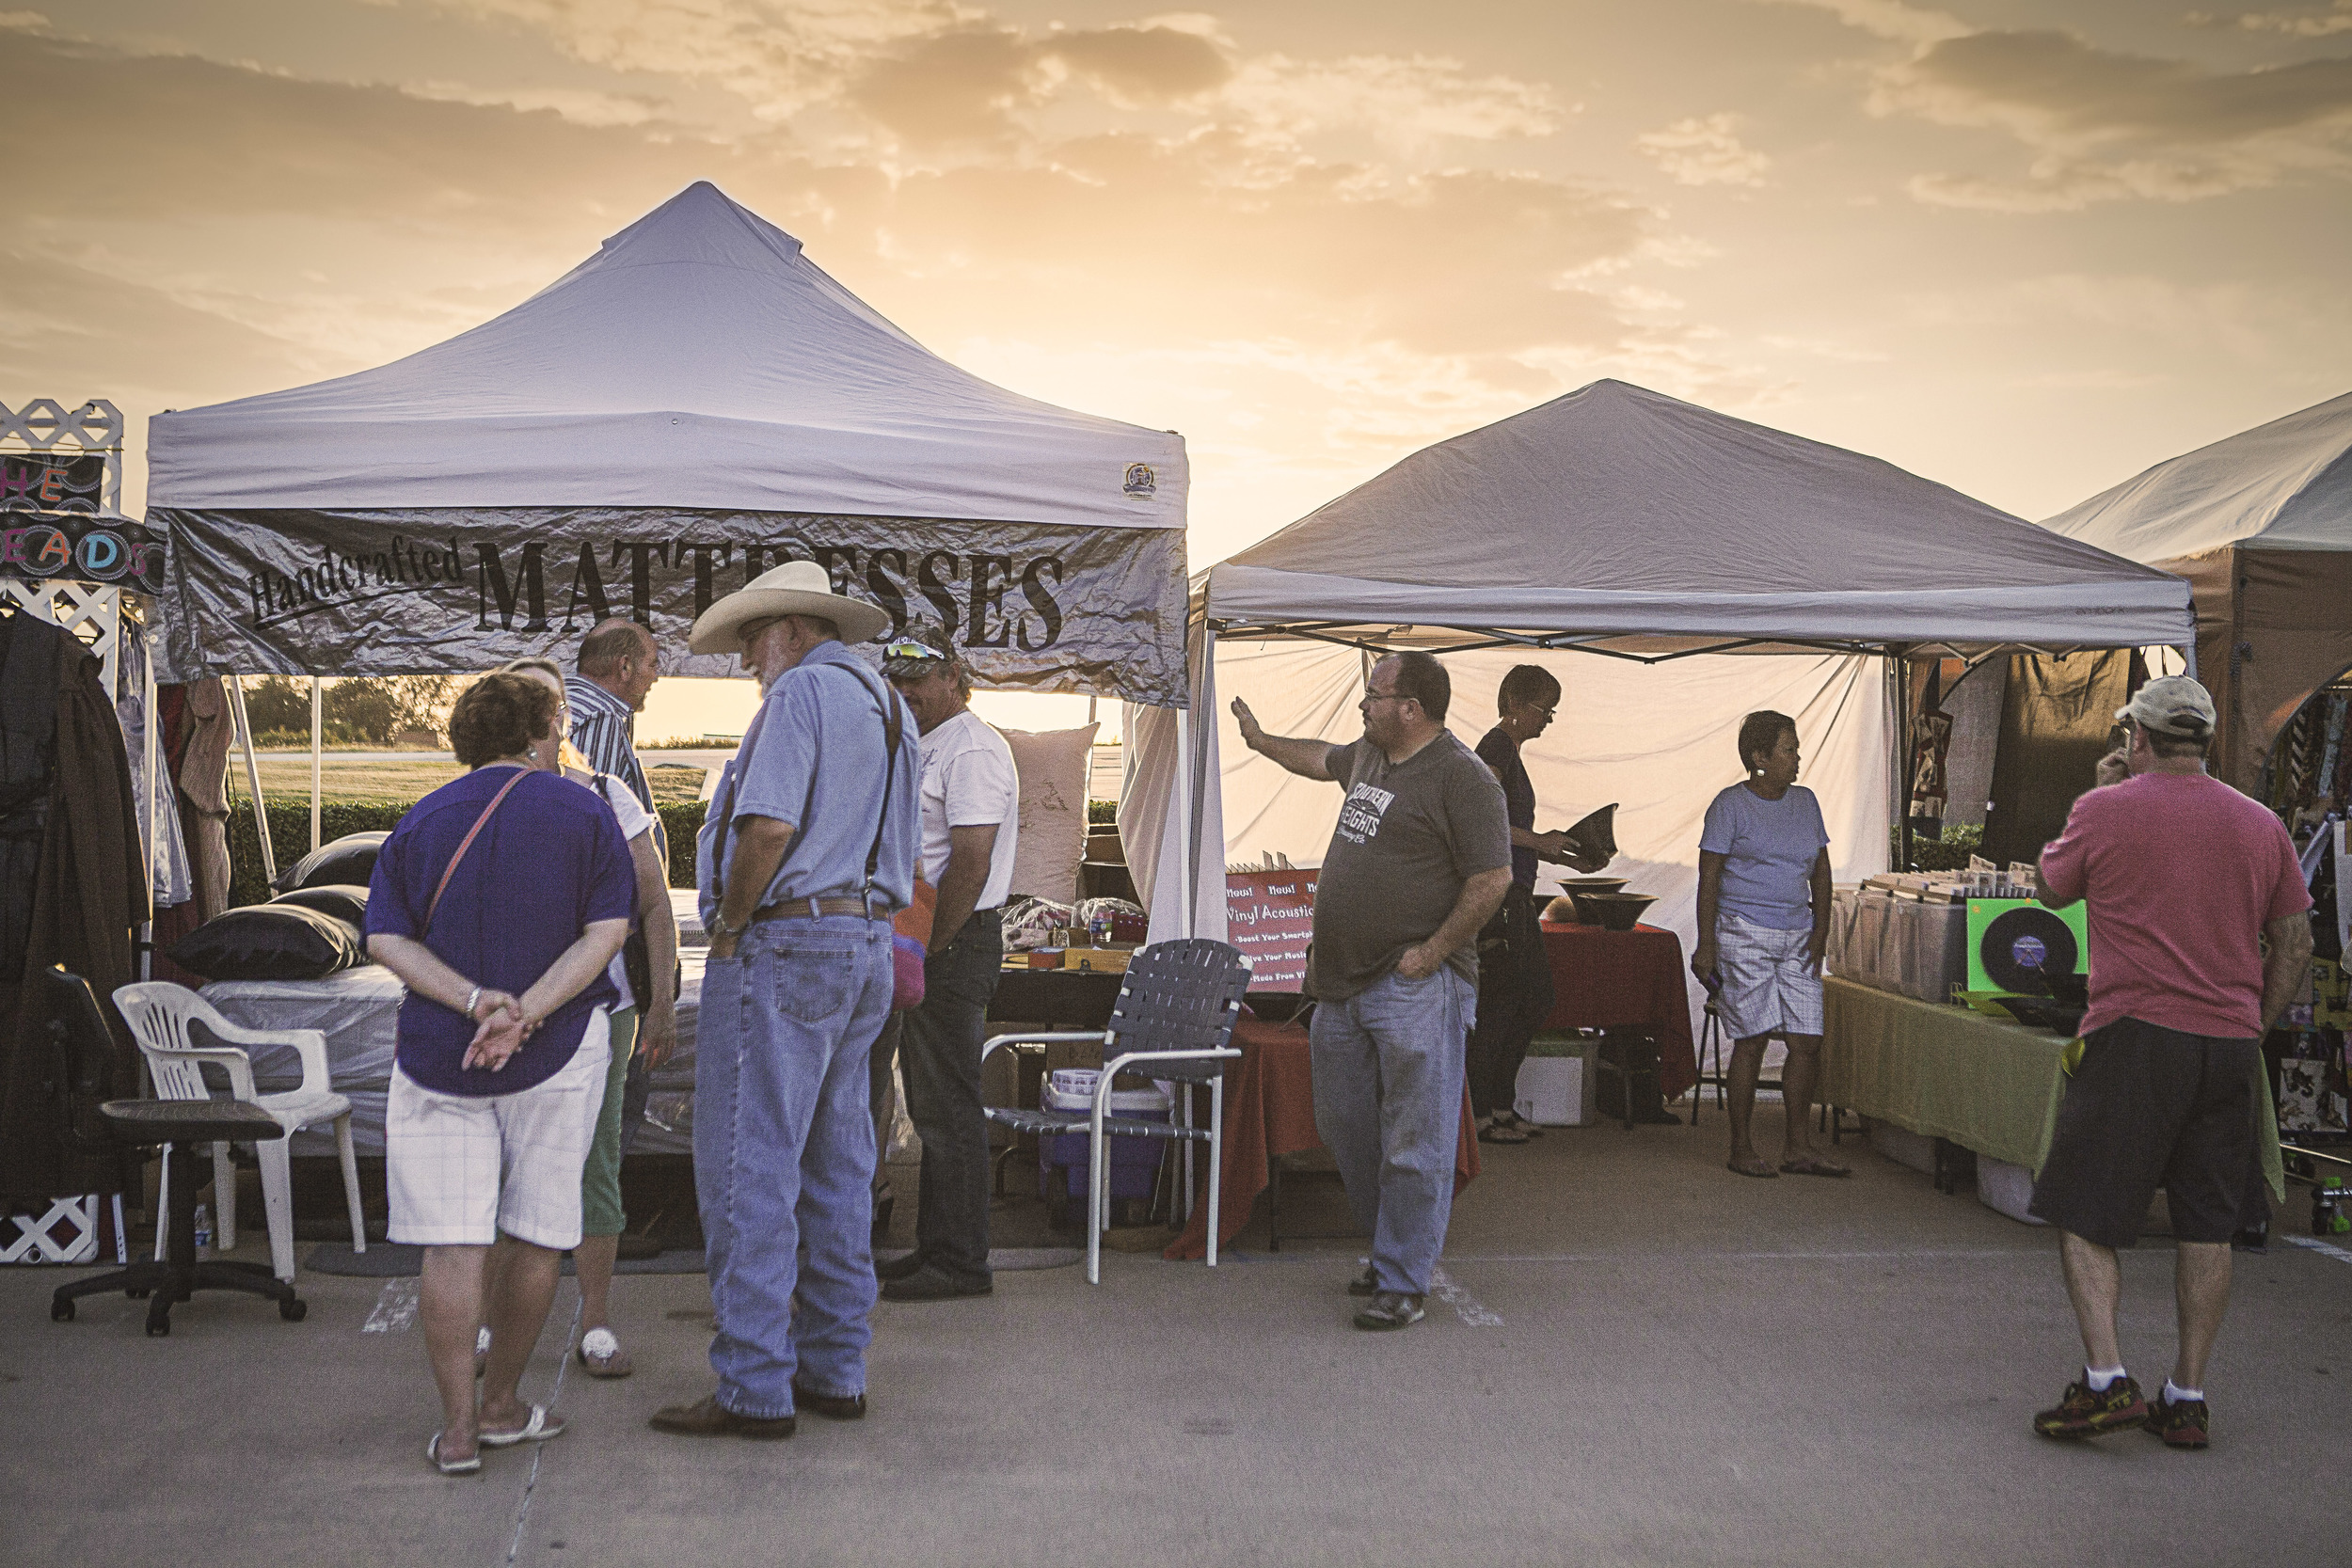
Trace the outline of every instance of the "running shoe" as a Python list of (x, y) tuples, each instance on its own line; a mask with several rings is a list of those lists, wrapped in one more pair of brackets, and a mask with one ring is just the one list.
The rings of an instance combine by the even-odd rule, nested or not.
[(2151, 1402), (2147, 1428), (2169, 1447), (2184, 1449), (2201, 1449), (2209, 1446), (2209, 1413), (2206, 1402), (2201, 1399), (2174, 1402), (2160, 1396), (2156, 1402)]
[(2095, 1436), (2115, 1431), (2145, 1427), (2150, 1421), (2150, 1407), (2135, 1380), (2127, 1375), (2117, 1379), (2105, 1392), (2093, 1391), (2085, 1381), (2070, 1384), (2058, 1406), (2036, 1414), (2033, 1428), (2042, 1436), (2062, 1439)]

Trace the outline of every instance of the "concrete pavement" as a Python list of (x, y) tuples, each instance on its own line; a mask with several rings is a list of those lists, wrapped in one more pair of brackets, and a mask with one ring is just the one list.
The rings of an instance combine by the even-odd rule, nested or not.
[[(482, 1478), (445, 1481), (421, 1456), (437, 1413), (400, 1283), (304, 1275), (309, 1321), (285, 1325), (264, 1303), (215, 1295), (177, 1307), (169, 1339), (142, 1337), (143, 1304), (92, 1297), (72, 1325), (46, 1322), (45, 1295), (65, 1271), (0, 1269), (0, 1563), (310, 1562), (1030, 1565), (1043, 1563), (2105, 1564), (2344, 1560), (2336, 1460), (2352, 1435), (2352, 1259), (2287, 1244), (2240, 1260), (2231, 1319), (2210, 1376), (2217, 1447), (2183, 1455), (2137, 1432), (2067, 1448), (2027, 1432), (2080, 1359), (2049, 1239), (1848, 1143), (1855, 1179), (1746, 1180), (1723, 1171), (1721, 1117), (1701, 1129), (1563, 1129), (1526, 1148), (1487, 1148), (1486, 1175), (1464, 1193), (1429, 1320), (1396, 1336), (1349, 1328), (1353, 1243), (1264, 1254), (1260, 1225), (1218, 1271), (1112, 1252), (1098, 1290), (1076, 1269), (1002, 1275), (991, 1299), (879, 1308), (866, 1421), (809, 1419), (790, 1443), (692, 1442), (648, 1432), (651, 1409), (707, 1392), (707, 1291), (700, 1276), (624, 1276), (614, 1302), (638, 1375), (598, 1384), (560, 1358), (578, 1297), (567, 1280), (525, 1391), (571, 1417), (571, 1432), (541, 1449), (491, 1453)], [(2145, 1385), (2158, 1385), (2170, 1363), (2169, 1243), (2153, 1237), (2124, 1258), (2126, 1357)], [(1301, 1227), (1337, 1227), (1337, 1189), (1293, 1183)], [(2299, 1192), (2277, 1229), (2301, 1225)]]

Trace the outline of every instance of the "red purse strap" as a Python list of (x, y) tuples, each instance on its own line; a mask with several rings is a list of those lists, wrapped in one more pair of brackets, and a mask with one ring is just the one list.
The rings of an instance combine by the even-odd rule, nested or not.
[(431, 899), (422, 930), (428, 934), (439, 902), (457, 866), (504, 799), (527, 777), (531, 769), (518, 769), (515, 777), (494, 796), (462, 841), (449, 862)]

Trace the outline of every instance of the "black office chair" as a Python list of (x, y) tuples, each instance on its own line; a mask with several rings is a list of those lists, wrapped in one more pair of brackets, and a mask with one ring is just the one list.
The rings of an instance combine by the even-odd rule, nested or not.
[(119, 1290), (131, 1299), (150, 1299), (146, 1328), (151, 1338), (170, 1334), (169, 1308), (202, 1288), (240, 1291), (276, 1300), (282, 1320), (300, 1322), (308, 1306), (264, 1264), (196, 1259), (194, 1210), (201, 1174), (199, 1148), (220, 1141), (270, 1141), (286, 1135), (277, 1118), (257, 1105), (230, 1100), (196, 1101), (105, 1100), (118, 1049), (87, 981), (56, 965), (36, 976), (25, 1005), (36, 1010), (30, 1022), (53, 1040), (67, 1065), (66, 1090), (72, 1138), (87, 1148), (163, 1148), (170, 1195), (166, 1261), (147, 1260), (60, 1286), (53, 1293), (51, 1315), (54, 1322), (72, 1322), (75, 1298)]

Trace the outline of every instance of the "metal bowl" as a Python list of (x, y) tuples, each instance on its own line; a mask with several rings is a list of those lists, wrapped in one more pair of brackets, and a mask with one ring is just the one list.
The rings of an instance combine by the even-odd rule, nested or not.
[(1575, 906), (1584, 924), (1597, 925), (1613, 931), (1629, 931), (1636, 925), (1642, 913), (1657, 900), (1656, 896), (1620, 892), (1604, 893), (1581, 893), (1574, 895)]

